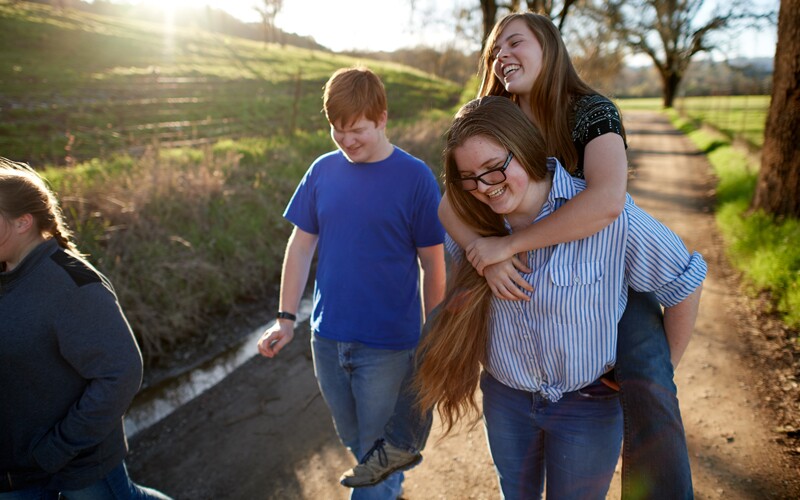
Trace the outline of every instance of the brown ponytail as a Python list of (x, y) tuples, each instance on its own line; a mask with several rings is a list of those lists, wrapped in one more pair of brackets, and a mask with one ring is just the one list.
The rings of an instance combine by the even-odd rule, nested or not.
[(421, 361), (415, 382), (418, 393), (418, 405), (425, 410), (437, 405), (447, 435), (461, 417), (478, 412), (475, 395), (481, 368), (487, 361), (488, 319), (491, 293), (486, 280), (477, 273), (470, 263), (465, 260), (456, 266), (454, 279), (449, 280), (447, 295), (438, 315), (434, 318), (430, 333), (421, 342), (418, 350)]

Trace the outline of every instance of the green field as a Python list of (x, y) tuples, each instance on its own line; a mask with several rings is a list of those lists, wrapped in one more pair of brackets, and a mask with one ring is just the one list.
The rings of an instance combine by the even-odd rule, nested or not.
[[(743, 96), (722, 96), (688, 97), (676, 99), (674, 109), (680, 114), (697, 124), (701, 124), (714, 128), (729, 139), (741, 141), (748, 145), (751, 149), (761, 149), (763, 142), (765, 125), (770, 99), (769, 95), (747, 95)], [(639, 99), (620, 99), (616, 101), (624, 113), (627, 110), (646, 110), (657, 111), (662, 109), (662, 100), (658, 98), (643, 98)]]
[(691, 119), (711, 126), (715, 128), (728, 138), (742, 140), (752, 147), (760, 149), (763, 144), (765, 124), (771, 96), (765, 95), (747, 95), (743, 96), (725, 96), (689, 97), (676, 99), (675, 110)]
[[(0, 106), (4, 114), (0, 129), (0, 150), (5, 156), (38, 164), (67, 162), (105, 156), (120, 151), (140, 152), (146, 145), (198, 145), (224, 138), (236, 138), (318, 130), (327, 126), (321, 111), (321, 87), (336, 68), (358, 64), (357, 60), (335, 54), (245, 40), (199, 30), (172, 28), (166, 26), (93, 15), (70, 10), (60, 12), (41, 4), (0, 2)], [(427, 109), (440, 109), (455, 105), (459, 90), (456, 85), (409, 68), (375, 62), (369, 65), (383, 77), (390, 99), (390, 116), (396, 120), (415, 119)]]

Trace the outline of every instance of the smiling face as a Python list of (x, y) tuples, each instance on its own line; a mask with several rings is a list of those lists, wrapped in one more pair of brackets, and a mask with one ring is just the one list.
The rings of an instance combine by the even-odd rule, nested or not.
[[(533, 198), (529, 195), (533, 192), (534, 185), (527, 173), (513, 157), (505, 170), (506, 179), (498, 184), (494, 185), (488, 185), (482, 182), (477, 182), (477, 188), (468, 192), (475, 198), (488, 206), (493, 212), (508, 216), (521, 215), (530, 216)], [(502, 167), (509, 155), (508, 150), (491, 138), (479, 135), (468, 138), (459, 146), (453, 150), (453, 157), (458, 168), (460, 178), (476, 177), (490, 170)]]
[(377, 123), (362, 116), (348, 125), (338, 124), (331, 124), (331, 136), (337, 146), (352, 163), (372, 163), (385, 159), (391, 152), (391, 146), (385, 135), (385, 129), (387, 118), (385, 111)]
[(534, 83), (540, 75), (542, 69), (543, 51), (539, 41), (523, 19), (515, 19), (506, 25), (497, 38), (492, 48), (493, 64), (492, 68), (495, 75), (503, 84), (507, 91), (524, 99), (528, 98)]

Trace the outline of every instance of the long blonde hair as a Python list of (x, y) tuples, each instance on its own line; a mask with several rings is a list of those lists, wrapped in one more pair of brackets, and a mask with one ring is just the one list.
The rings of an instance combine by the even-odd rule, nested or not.
[(63, 215), (55, 195), (42, 178), (32, 168), (25, 164), (16, 162), (0, 157), (0, 216), (9, 219), (16, 219), (26, 214), (32, 214), (36, 227), (42, 235), (54, 238), (61, 247), (80, 254), (72, 240), (72, 234), (64, 221)]
[[(420, 408), (427, 409), (437, 404), (447, 434), (461, 417), (479, 409), (474, 396), (482, 366), (486, 364), (491, 292), (484, 278), (478, 274), (465, 258), (453, 264), (455, 268), (448, 283), (446, 296), (438, 314), (432, 321), (430, 332), (422, 341), (418, 350), (420, 361), (415, 383), (419, 395), (418, 401)], [(490, 96), (471, 101), (460, 109), (447, 133), (443, 155), (445, 190), (458, 218), (483, 236), (502, 236), (507, 234), (503, 217), (462, 189), (454, 152), (469, 138), (482, 136), (508, 149), (533, 181), (543, 179), (547, 174), (544, 139), (515, 103), (504, 97)]]
[(508, 14), (496, 23), (487, 40), (480, 63), (481, 84), (478, 96), (496, 95), (508, 97), (517, 102), (519, 97), (507, 91), (493, 70), (493, 49), (504, 28), (510, 23), (519, 19), (523, 20), (541, 45), (542, 51), (542, 59), (541, 70), (531, 89), (530, 110), (537, 126), (543, 131), (547, 155), (557, 157), (568, 171), (573, 172), (579, 163), (578, 153), (572, 139), (572, 108), (576, 98), (598, 93), (582, 80), (573, 65), (564, 42), (558, 29), (548, 17), (528, 12)]

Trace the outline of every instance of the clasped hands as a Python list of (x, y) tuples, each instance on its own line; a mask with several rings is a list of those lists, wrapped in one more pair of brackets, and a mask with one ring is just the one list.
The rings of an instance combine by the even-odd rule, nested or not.
[(509, 250), (508, 239), (501, 237), (478, 238), (468, 245), (465, 252), (468, 260), (480, 275), (485, 277), (492, 293), (498, 298), (506, 300), (530, 300), (530, 298), (524, 291), (533, 292), (533, 287), (519, 273), (530, 273), (531, 271), (521, 258), (524, 254), (514, 254)]

